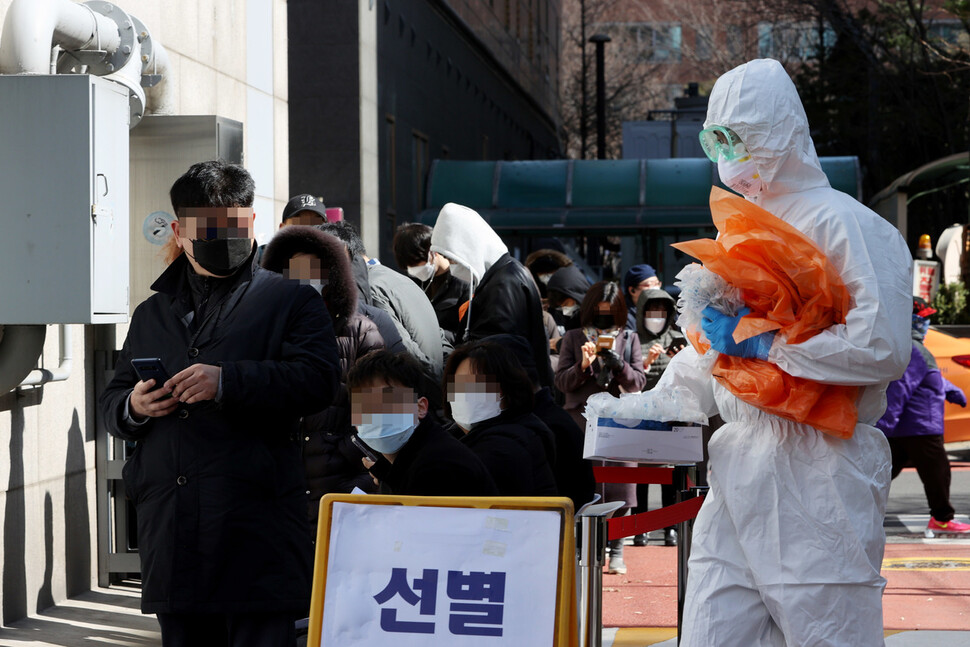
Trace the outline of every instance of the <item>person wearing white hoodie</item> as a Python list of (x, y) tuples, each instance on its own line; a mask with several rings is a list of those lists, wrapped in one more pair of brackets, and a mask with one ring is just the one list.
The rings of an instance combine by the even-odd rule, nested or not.
[(538, 288), (529, 271), (517, 260), (510, 255), (507, 247), (480, 215), (472, 209), (453, 203), (447, 203), (442, 207), (432, 232), (431, 251), (441, 254), (450, 260), (452, 274), (470, 284), (468, 305), (463, 307), (461, 320), (465, 327), (462, 341), (472, 341), (496, 334), (508, 333), (525, 337), (533, 349), (541, 386), (552, 386), (553, 378), (549, 357), (549, 341), (543, 325), (543, 312)]
[(741, 647), (797, 645), (871, 647), (884, 645), (881, 599), (886, 580), (879, 574), (885, 545), (883, 522), (890, 482), (891, 460), (886, 438), (874, 425), (886, 407), (886, 386), (904, 372), (910, 355), (911, 259), (905, 242), (894, 227), (848, 195), (831, 188), (817, 158), (804, 110), (794, 84), (778, 61), (761, 58), (721, 75), (711, 93), (702, 141), (724, 184), (809, 237), (837, 270), (852, 299), (845, 320), (800, 343), (787, 343), (783, 335), (768, 333), (737, 343), (733, 341), (734, 318), (707, 308), (702, 328), (717, 351), (740, 357), (756, 357), (775, 364), (790, 375), (826, 384), (858, 385), (858, 421), (850, 438), (842, 440), (810, 426), (769, 414), (737, 398), (698, 365), (698, 354), (691, 345), (674, 357), (653, 391), (687, 385), (710, 416), (718, 412), (725, 421), (709, 442), (709, 492), (695, 522), (680, 646), (685, 647)]

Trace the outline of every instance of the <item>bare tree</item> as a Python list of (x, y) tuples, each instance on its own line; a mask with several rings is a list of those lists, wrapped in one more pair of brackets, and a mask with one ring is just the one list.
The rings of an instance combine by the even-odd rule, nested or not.
[[(627, 21), (622, 19), (626, 2), (622, 0), (564, 0), (562, 49), (560, 57), (561, 89), (560, 105), (563, 149), (570, 158), (594, 157), (596, 132), (595, 117), (595, 46), (587, 41), (595, 33), (605, 33), (613, 40), (605, 46), (605, 85), (607, 158), (617, 158), (620, 154), (622, 121), (643, 117), (647, 108), (656, 102), (663, 88), (656, 81), (656, 66), (640, 60), (629, 29), (625, 28)], [(586, 78), (584, 84), (584, 53)]]

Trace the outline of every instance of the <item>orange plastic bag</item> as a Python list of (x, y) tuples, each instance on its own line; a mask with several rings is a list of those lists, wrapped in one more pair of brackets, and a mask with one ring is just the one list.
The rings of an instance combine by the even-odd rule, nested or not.
[[(735, 342), (775, 329), (790, 343), (799, 343), (834, 324), (844, 323), (850, 304), (850, 296), (838, 273), (815, 243), (799, 231), (763, 209), (730, 192), (713, 187), (710, 200), (713, 221), (719, 233), (717, 240), (703, 239), (679, 243), (672, 246), (700, 260), (705, 267), (739, 289), (751, 313), (741, 319), (734, 333)], [(855, 403), (859, 387), (824, 384), (792, 376), (770, 362), (720, 354), (711, 374), (737, 397), (765, 411), (793, 421), (807, 424), (839, 438), (851, 438), (858, 416)], [(700, 341), (700, 330), (686, 330), (686, 336), (701, 354), (708, 347)]]

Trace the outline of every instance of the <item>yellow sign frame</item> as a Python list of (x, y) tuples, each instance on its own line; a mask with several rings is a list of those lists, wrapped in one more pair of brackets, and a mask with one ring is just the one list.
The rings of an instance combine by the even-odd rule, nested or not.
[(555, 511), (561, 513), (559, 559), (559, 574), (557, 581), (554, 647), (576, 647), (578, 643), (578, 627), (575, 578), (576, 554), (573, 505), (571, 499), (560, 497), (444, 497), (330, 494), (321, 498), (317, 531), (307, 647), (320, 646), (329, 554), (333, 504), (338, 502), (365, 505), (393, 505), (434, 507)]

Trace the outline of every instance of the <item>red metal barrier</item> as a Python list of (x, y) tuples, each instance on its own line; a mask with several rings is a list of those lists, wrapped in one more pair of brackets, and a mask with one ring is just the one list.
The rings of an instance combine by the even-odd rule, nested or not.
[(608, 539), (613, 540), (646, 533), (678, 524), (696, 517), (705, 497), (698, 496), (679, 503), (664, 507), (657, 510), (637, 514), (611, 518), (608, 521)]
[(672, 484), (674, 468), (664, 467), (637, 467), (615, 466), (593, 466), (594, 476), (597, 483), (626, 483), (649, 484)]

